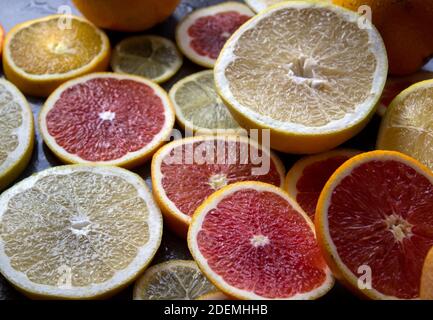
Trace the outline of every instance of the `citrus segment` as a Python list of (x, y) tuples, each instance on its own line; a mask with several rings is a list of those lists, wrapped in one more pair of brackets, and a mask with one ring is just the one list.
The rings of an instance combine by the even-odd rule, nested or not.
[(182, 127), (188, 130), (204, 134), (225, 133), (232, 133), (241, 132), (241, 128), (232, 117), (229, 111), (217, 93), (215, 87), (213, 75), (213, 71), (209, 70), (200, 72), (189, 76), (176, 83), (169, 92), (170, 97), (174, 105), (177, 118)]
[(384, 151), (373, 151), (356, 156), (344, 163), (332, 176), (321, 193), (316, 212), (316, 230), (321, 247), (327, 261), (336, 276), (351, 288), (365, 296), (376, 299), (411, 299), (419, 297), (421, 270), (427, 252), (433, 245), (433, 175), (427, 168), (417, 161), (398, 152)]
[(186, 17), (178, 26), (176, 30), (176, 41), (181, 51), (192, 61), (202, 66), (209, 68), (213, 68), (216, 60), (227, 39), (244, 23), (255, 14), (245, 5), (235, 2), (226, 2), (221, 4), (216, 5), (196, 10)]
[(133, 74), (148, 78), (158, 83), (166, 81), (174, 75), (180, 68), (182, 64), (182, 57), (173, 42), (163, 37), (146, 35), (142, 36), (129, 37), (123, 40), (115, 47), (111, 60), (111, 64), (113, 71), (121, 73)]
[(327, 181), (339, 166), (352, 157), (359, 153), (358, 151), (341, 149), (327, 152), (320, 154), (305, 157), (296, 162), (292, 167), (287, 174), (285, 182), (285, 189), (308, 215), (312, 219), (314, 219), (317, 203), (321, 192)]
[(284, 175), (284, 168), (280, 160), (267, 149), (246, 137), (231, 135), (221, 135), (217, 136), (202, 136), (177, 140), (162, 147), (153, 157), (151, 170), (153, 190), (155, 197), (161, 208), (168, 224), (176, 233), (185, 236), (193, 213), (202, 202), (215, 191), (231, 183), (250, 180), (267, 182), (279, 186), (283, 185)]
[(3, 79), (0, 79), (0, 191), (9, 185), (25, 168), (30, 160), (34, 144), (34, 133), (33, 114), (25, 98), (13, 84)]
[(152, 259), (160, 244), (162, 232), (162, 217), (145, 183), (139, 176), (120, 168), (105, 166), (82, 166), (76, 165), (55, 167), (36, 174), (20, 182), (0, 196), (0, 271), (13, 285), (32, 297), (66, 298), (77, 299), (102, 297), (119, 290), (137, 277)]
[(275, 186), (258, 182), (241, 182), (226, 187), (216, 192), (199, 207), (194, 214), (188, 234), (188, 243), (191, 253), (205, 275), (225, 294), (242, 299), (313, 299), (323, 295), (332, 287), (333, 279), (316, 242), (313, 225), (310, 220), (287, 194)]
[(146, 270), (145, 272), (137, 281), (134, 288), (134, 300), (194, 300), (198, 297), (210, 292), (215, 291), (215, 287), (211, 284), (201, 272), (194, 261), (180, 260), (172, 260), (155, 265)]
[(420, 293), (420, 298), (426, 300), (433, 300), (433, 246), (429, 251), (423, 265), (421, 280)]
[(109, 61), (110, 45), (107, 36), (93, 25), (81, 18), (73, 16), (54, 15), (26, 22), (15, 26), (7, 35), (4, 47), (3, 64), (5, 76), (26, 94), (38, 96), (48, 96), (54, 89), (67, 80), (95, 71), (102, 71), (106, 69)]
[(388, 77), (387, 81), (380, 100), (378, 108), (378, 114), (383, 117), (388, 107), (397, 95), (412, 85), (418, 82), (426, 80), (433, 79), (433, 72), (427, 71), (420, 71), (416, 73), (409, 76), (403, 77)]
[(40, 112), (39, 120), (42, 135), (45, 142), (52, 151), (66, 163), (96, 163), (132, 167), (142, 163), (148, 159), (153, 153), (168, 137), (174, 124), (174, 114), (171, 103), (164, 90), (152, 82), (140, 77), (107, 73), (97, 73), (73, 80), (59, 87), (49, 98)]
[(402, 152), (415, 158), (423, 163), (433, 170), (433, 125), (433, 106), (432, 102), (433, 92), (433, 80), (428, 80), (416, 84), (403, 91), (394, 99), (388, 108), (382, 121), (377, 142), (377, 148)]
[(215, 66), (215, 80), (218, 92), (231, 110), (235, 118), (243, 127), (270, 129), (272, 147), (281, 151), (295, 153), (314, 153), (330, 149), (340, 144), (360, 131), (372, 115), (385, 83), (387, 72), (387, 62), (386, 53), (380, 35), (372, 25), (362, 29), (358, 27), (358, 15), (352, 12), (324, 2), (308, 2), (292, 1), (280, 4), (263, 11), (243, 25), (227, 42)]

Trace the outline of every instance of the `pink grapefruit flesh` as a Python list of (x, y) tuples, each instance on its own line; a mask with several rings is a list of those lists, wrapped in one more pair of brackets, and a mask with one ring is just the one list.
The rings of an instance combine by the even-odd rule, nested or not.
[[(428, 251), (433, 245), (433, 177), (422, 172), (406, 162), (391, 158), (366, 161), (354, 167), (348, 175), (343, 174), (341, 179), (335, 175), (331, 179), (329, 190), (324, 189), (330, 200), (322, 199), (327, 212), (327, 222), (330, 238), (339, 258), (352, 275), (358, 275), (360, 266), (368, 266), (371, 270), (372, 289), (376, 291), (375, 297), (394, 297), (402, 299), (410, 299), (419, 297), (420, 280), (423, 263)], [(318, 208), (319, 212), (321, 204), (321, 199)]]
[(58, 149), (67, 155), (71, 155), (85, 162), (110, 162), (114, 164), (129, 155), (138, 154), (154, 144), (163, 131), (168, 131), (167, 123), (172, 121), (173, 113), (167, 105), (166, 97), (161, 94), (162, 89), (157, 92), (154, 85), (128, 76), (123, 77), (109, 76), (105, 73), (103, 77), (92, 76), (87, 79), (76, 83), (65, 88), (51, 105), (43, 120), (43, 125), (48, 135)]
[[(282, 191), (275, 192), (274, 188), (263, 187), (264, 183), (259, 183), (257, 188), (247, 182), (245, 187), (238, 188), (242, 183), (233, 185), (234, 191), (230, 191), (231, 185), (216, 193), (197, 210), (193, 218), (188, 241), (195, 242), (190, 248), (197, 261), (214, 284), (227, 294), (240, 298), (289, 299), (304, 299), (315, 298), (325, 293), (332, 285), (332, 277), (319, 249), (310, 220), (294, 206)], [(206, 266), (203, 265), (202, 261), (206, 261)]]
[(297, 191), (296, 200), (303, 210), (308, 214), (310, 218), (314, 218), (317, 202), (322, 190), (329, 178), (335, 171), (338, 167), (351, 157), (347, 155), (337, 155), (308, 165), (303, 169), (302, 174), (296, 184)]
[[(218, 163), (216, 156), (210, 164), (200, 164), (195, 161), (191, 164), (168, 164), (163, 161), (161, 165), (162, 181), (162, 185), (169, 199), (184, 213), (190, 217), (201, 203), (216, 190), (223, 186), (236, 182), (245, 181), (261, 181), (280, 186), (282, 182), (280, 173), (277, 168), (275, 162), (271, 161), (269, 172), (263, 175), (256, 175), (252, 174), (252, 169), (259, 166), (253, 164), (250, 159), (246, 160), (243, 164), (240, 156), (241, 148), (253, 147), (243, 143), (237, 142), (229, 146), (230, 142), (222, 140), (207, 140), (179, 146), (171, 152), (178, 153), (187, 154), (188, 148), (197, 149), (198, 147), (215, 150), (225, 150), (226, 156), (223, 162)], [(230, 165), (228, 151), (230, 149), (230, 156), (236, 156), (236, 159)]]
[(188, 33), (191, 38), (190, 45), (196, 53), (202, 56), (207, 56), (212, 59), (216, 60), (221, 50), (228, 39), (238, 28), (250, 18), (250, 16), (244, 15), (234, 11), (226, 11), (210, 16), (201, 17), (188, 29)]

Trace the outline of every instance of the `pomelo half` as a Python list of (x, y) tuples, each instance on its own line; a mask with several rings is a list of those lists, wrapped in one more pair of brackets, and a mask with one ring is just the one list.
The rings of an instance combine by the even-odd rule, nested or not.
[(217, 136), (199, 136), (177, 140), (164, 146), (153, 156), (151, 169), (152, 181), (154, 195), (164, 215), (165, 221), (171, 229), (181, 236), (185, 237), (193, 213), (202, 202), (215, 191), (228, 184), (243, 181), (252, 180), (266, 182), (281, 187), (284, 181), (284, 167), (280, 160), (268, 149), (261, 146), (253, 140), (247, 137), (232, 135), (219, 135)]
[(314, 225), (308, 217), (290, 197), (281, 189), (265, 183), (248, 181), (229, 185), (214, 193), (195, 211), (188, 234), (188, 245), (193, 256), (202, 271), (217, 288), (227, 295), (242, 299), (315, 299), (325, 294), (333, 286), (333, 277), (322, 256), (315, 238)]
[(255, 14), (245, 5), (237, 2), (225, 2), (220, 4), (199, 9), (186, 16), (178, 25), (176, 31), (176, 41), (181, 51), (191, 60), (197, 64), (207, 68), (213, 68), (216, 60), (227, 39), (244, 23)]
[(433, 174), (429, 169), (414, 159), (398, 152), (388, 151), (374, 151), (361, 154), (346, 161), (331, 177), (325, 186), (318, 201), (315, 219), (317, 236), (323, 253), (335, 276), (350, 288), (361, 295), (374, 299), (414, 299), (419, 297), (421, 273), (424, 261), (428, 251), (433, 245)]
[(376, 29), (367, 20), (365, 28), (358, 28), (359, 14), (325, 2), (311, 1), (287, 1), (262, 11), (239, 28), (227, 42), (220, 54), (214, 68), (217, 91), (226, 103), (238, 124), (247, 129), (265, 129), (270, 131), (272, 148), (284, 152), (305, 154), (317, 153), (332, 149), (354, 136), (365, 126), (374, 113), (376, 104), (384, 87), (387, 75), (387, 58), (382, 39)]
[(173, 108), (166, 92), (156, 84), (142, 77), (109, 73), (96, 73), (67, 82), (56, 90), (48, 99), (41, 110), (39, 117), (40, 130), (44, 141), (54, 154), (67, 163), (86, 163), (114, 165), (130, 168), (141, 164), (147, 160), (159, 146), (167, 140), (173, 127), (175, 118)]
[(293, 199), (295, 199), (302, 209), (307, 213), (310, 218), (314, 220), (315, 213), (318, 199), (323, 188), (330, 177), (335, 171), (341, 165), (350, 158), (360, 153), (361, 152), (355, 150), (339, 149), (315, 155), (303, 157), (294, 164), (287, 174), (285, 182), (285, 189)]

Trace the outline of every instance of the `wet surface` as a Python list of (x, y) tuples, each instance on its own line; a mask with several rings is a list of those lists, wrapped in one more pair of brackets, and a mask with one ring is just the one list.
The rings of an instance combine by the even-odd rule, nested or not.
[[(7, 32), (18, 23), (44, 16), (57, 13), (60, 7), (61, 14), (70, 9), (75, 15), (77, 12), (69, 0), (0, 0), (2, 4), (7, 3), (7, 9), (0, 10), (0, 22)], [(143, 33), (148, 34), (158, 34), (174, 40), (174, 32), (177, 22), (186, 14), (197, 8), (223, 2), (219, 0), (183, 0), (172, 16), (163, 23), (152, 29)], [(172, 259), (191, 259), (185, 240), (179, 238), (165, 228), (161, 246), (155, 258), (154, 263)], [(37, 139), (32, 159), (29, 165), (18, 181), (34, 173), (53, 166), (62, 165), (43, 143), (36, 127)], [(378, 127), (380, 122), (379, 116), (375, 116), (366, 129), (357, 136), (342, 146), (359, 149), (364, 151), (374, 149)], [(162, 86), (168, 90), (177, 81), (192, 73), (197, 72), (204, 69), (185, 59), (182, 68), (173, 78)], [(26, 299), (22, 295), (12, 288), (0, 274), (0, 299)], [(331, 292), (322, 299), (327, 300), (349, 300), (355, 298), (352, 294), (341, 286), (337, 284)], [(32, 97), (27, 97), (36, 119), (44, 100)], [(110, 36), (112, 47), (120, 40), (130, 34), (114, 32), (106, 32)], [(150, 186), (150, 165), (134, 170), (146, 179), (146, 183)], [(132, 299), (132, 294), (131, 286), (112, 298), (117, 299)], [(298, 157), (280, 154), (288, 169)]]

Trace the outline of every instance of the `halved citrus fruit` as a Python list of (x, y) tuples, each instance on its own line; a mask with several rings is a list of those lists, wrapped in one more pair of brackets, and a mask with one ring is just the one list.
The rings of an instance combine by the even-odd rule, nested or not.
[(315, 299), (325, 294), (333, 286), (333, 277), (322, 256), (316, 241), (313, 223), (297, 204), (281, 189), (266, 183), (249, 181), (229, 185), (214, 193), (195, 211), (188, 233), (188, 245), (193, 256), (202, 271), (215, 286), (225, 294), (241, 299)]
[(317, 203), (321, 192), (327, 181), (339, 166), (352, 157), (360, 153), (359, 151), (342, 149), (340, 150), (335, 150), (302, 158), (296, 162), (288, 172), (285, 181), (285, 189), (293, 199), (295, 199), (300, 206), (308, 215), (312, 219), (314, 219)]
[(226, 295), (219, 291), (216, 291), (212, 292), (199, 296), (196, 300), (230, 300), (230, 298)]
[(356, 156), (345, 162), (331, 177), (325, 186), (318, 201), (315, 219), (317, 236), (323, 253), (335, 276), (352, 289), (364, 296), (375, 299), (413, 299), (419, 297), (420, 281), (423, 263), (428, 251), (433, 245), (433, 174), (429, 169), (414, 159), (400, 153), (391, 151), (373, 151)]
[(13, 285), (31, 297), (79, 299), (105, 297), (124, 287), (136, 278), (150, 262), (159, 247), (162, 234), (162, 217), (144, 181), (136, 174), (117, 167), (72, 165), (55, 167), (38, 173), (20, 182), (5, 192), (0, 197), (0, 271)]
[(0, 57), (2, 52), (3, 47), (4, 35), (4, 30), (2, 26), (0, 24)]
[(325, 2), (312, 2), (291, 1), (279, 4), (261, 12), (242, 26), (229, 40), (222, 51), (215, 66), (215, 81), (218, 92), (231, 110), (234, 117), (240, 125), (246, 128), (270, 129), (272, 147), (280, 151), (294, 153), (315, 153), (331, 149), (357, 134), (366, 124), (373, 114), (387, 77), (387, 58), (382, 39), (376, 29), (367, 20), (365, 28), (358, 28), (358, 14)]
[(155, 265), (146, 270), (144, 274), (138, 279), (134, 287), (134, 291), (133, 296), (134, 300), (193, 300), (205, 294), (216, 290), (214, 286), (207, 279), (201, 272), (197, 265), (194, 261), (182, 260), (172, 260)]
[(154, 196), (164, 215), (165, 221), (171, 229), (181, 236), (185, 237), (193, 213), (204, 200), (215, 191), (228, 184), (241, 181), (251, 180), (267, 182), (282, 187), (284, 180), (284, 167), (280, 160), (268, 149), (261, 146), (253, 140), (247, 137), (232, 135), (219, 135), (217, 136), (200, 136), (177, 140), (170, 143), (161, 148), (154, 156), (152, 160), (151, 173)]
[(163, 37), (150, 35), (137, 36), (126, 38), (116, 45), (111, 60), (111, 66), (114, 72), (132, 74), (145, 77), (159, 83), (164, 82), (171, 78), (180, 68), (183, 61), (182, 56), (172, 41)]
[(34, 144), (34, 128), (33, 115), (29, 105), (26, 99), (18, 89), (12, 83), (0, 78), (0, 191), (9, 185), (26, 167), (31, 157)]
[(404, 153), (413, 157), (420, 161), (433, 170), (433, 106), (432, 102), (433, 90), (433, 80), (427, 80), (411, 86), (399, 94), (392, 102), (388, 108), (382, 120), (377, 142), (377, 148), (381, 149), (398, 151)]
[(199, 134), (234, 133), (241, 133), (242, 129), (233, 118), (216, 91), (214, 82), (213, 71), (207, 70), (190, 75), (176, 83), (170, 90), (169, 95), (174, 105), (177, 120), (184, 129), (195, 132)]
[(47, 96), (64, 82), (82, 75), (97, 71), (104, 71), (109, 64), (110, 46), (109, 39), (102, 31), (86, 20), (82, 18), (70, 15), (54, 15), (25, 22), (16, 26), (7, 34), (4, 45), (3, 64), (5, 75), (12, 82), (22, 91), (27, 94), (37, 96)]
[(93, 163), (115, 165), (129, 168), (134, 167), (146, 161), (161, 144), (168, 139), (174, 124), (175, 117), (172, 105), (165, 91), (156, 84), (142, 77), (109, 73), (95, 73), (69, 81), (58, 88), (48, 99), (41, 110), (39, 117), (39, 122), (41, 134), (48, 147), (65, 163)]
[(429, 251), (423, 265), (421, 280), (420, 293), (420, 298), (426, 300), (433, 300), (433, 246)]
[(409, 87), (414, 84), (426, 80), (433, 79), (433, 72), (423, 70), (416, 73), (403, 77), (395, 77), (389, 76), (387, 80), (379, 102), (378, 111), (379, 116), (384, 116), (387, 109), (396, 96)]
[(189, 59), (198, 64), (207, 68), (213, 68), (216, 60), (227, 39), (244, 23), (251, 18), (254, 14), (246, 5), (236, 2), (225, 2), (220, 4), (196, 10), (184, 18), (177, 27), (176, 32), (176, 40), (180, 49)]

